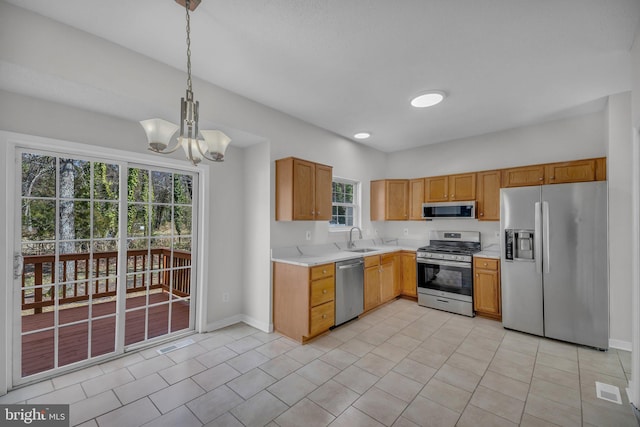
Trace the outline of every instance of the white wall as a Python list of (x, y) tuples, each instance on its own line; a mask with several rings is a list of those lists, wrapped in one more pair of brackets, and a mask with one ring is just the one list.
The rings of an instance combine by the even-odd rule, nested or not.
[(243, 278), (244, 286), (242, 298), (243, 304), (241, 312), (245, 315), (245, 321), (263, 330), (272, 331), (271, 299), (272, 301), (270, 250), (271, 246), (270, 213), (273, 209), (271, 203), (270, 190), (271, 186), (270, 175), (270, 142), (265, 142), (245, 149), (245, 163), (244, 172), (245, 176), (244, 197), (244, 259)]
[(632, 240), (631, 236), (632, 220), (632, 188), (631, 184), (632, 168), (631, 92), (610, 96), (607, 107), (608, 125), (608, 153), (609, 231), (610, 324), (610, 340), (612, 345), (630, 350), (631, 332), (632, 256)]
[[(432, 145), (428, 145), (414, 149), (393, 153), (388, 156), (387, 178), (415, 178), (496, 169), (507, 167), (606, 156), (606, 126), (604, 113), (600, 112), (572, 118), (555, 121)], [(384, 233), (389, 236), (403, 236), (406, 228), (409, 238), (427, 239), (429, 230), (444, 229), (480, 231), (483, 245), (498, 244), (499, 222), (469, 220), (441, 221), (399, 221), (387, 222), (384, 226)]]

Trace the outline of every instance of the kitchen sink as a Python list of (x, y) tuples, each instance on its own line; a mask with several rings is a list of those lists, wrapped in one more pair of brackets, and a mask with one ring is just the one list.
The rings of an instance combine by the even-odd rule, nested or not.
[(347, 250), (350, 252), (360, 253), (364, 253), (376, 251), (379, 249), (365, 248), (361, 248), (359, 249), (353, 249)]

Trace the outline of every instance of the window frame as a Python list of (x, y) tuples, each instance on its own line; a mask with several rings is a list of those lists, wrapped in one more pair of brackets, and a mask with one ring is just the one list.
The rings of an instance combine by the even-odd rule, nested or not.
[[(353, 227), (361, 227), (361, 182), (357, 180), (335, 176), (332, 178), (332, 219), (328, 221), (328, 227), (330, 232), (348, 232)], [(333, 183), (337, 183), (353, 185), (354, 191), (353, 203), (335, 202), (333, 200)], [(346, 225), (332, 224), (331, 222), (333, 218), (333, 210), (334, 206), (338, 206), (353, 207), (353, 225)]]

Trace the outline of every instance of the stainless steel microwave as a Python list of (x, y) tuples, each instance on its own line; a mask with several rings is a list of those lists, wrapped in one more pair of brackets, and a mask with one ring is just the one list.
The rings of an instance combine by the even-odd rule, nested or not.
[(424, 203), (422, 206), (422, 218), (431, 220), (432, 219), (475, 219), (475, 201), (456, 201), (454, 202), (446, 202)]

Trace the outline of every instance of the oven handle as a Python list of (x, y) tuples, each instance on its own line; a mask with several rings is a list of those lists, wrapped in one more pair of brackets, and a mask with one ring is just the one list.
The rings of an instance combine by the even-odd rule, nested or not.
[(446, 260), (423, 259), (418, 259), (417, 262), (423, 264), (430, 264), (448, 266), (470, 269), (472, 268), (472, 264), (467, 262), (445, 261)]

